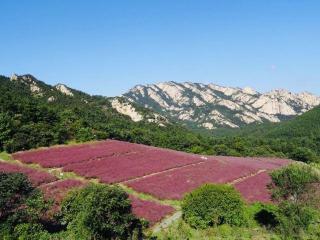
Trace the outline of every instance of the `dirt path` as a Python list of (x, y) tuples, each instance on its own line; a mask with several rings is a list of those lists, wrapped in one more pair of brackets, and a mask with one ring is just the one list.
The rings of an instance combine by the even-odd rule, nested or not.
[(168, 217), (163, 219), (160, 223), (156, 224), (153, 228), (153, 233), (155, 233), (159, 232), (164, 229), (167, 229), (172, 223), (176, 221), (180, 218), (181, 218), (182, 214), (181, 210), (180, 210), (176, 212), (172, 215)]
[(247, 175), (243, 177), (236, 179), (226, 184), (233, 185), (240, 182), (244, 181), (249, 178), (253, 177), (259, 174), (267, 171), (266, 169), (262, 169), (258, 171), (249, 175)]
[(206, 160), (204, 160), (194, 163), (192, 163), (181, 166), (179, 166), (168, 169), (162, 171), (156, 172), (139, 177), (134, 178), (120, 182), (118, 183), (123, 184), (130, 183), (130, 182), (142, 179), (153, 176), (158, 175), (164, 173), (170, 172), (178, 169), (182, 169), (187, 167), (194, 166), (202, 164), (206, 162)]

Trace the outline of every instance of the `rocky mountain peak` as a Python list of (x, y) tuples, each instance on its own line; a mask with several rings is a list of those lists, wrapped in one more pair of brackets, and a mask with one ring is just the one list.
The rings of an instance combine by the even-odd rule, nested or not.
[(181, 83), (171, 81), (154, 84), (136, 86), (123, 95), (126, 98), (130, 101), (158, 112), (159, 113), (182, 122), (187, 125), (197, 126), (201, 128), (213, 129), (219, 127), (230, 127), (235, 128), (249, 123), (270, 122), (277, 122), (303, 113), (320, 104), (320, 97), (305, 92), (299, 93), (293, 93), (284, 89), (278, 89), (265, 93), (261, 93), (249, 87), (240, 88), (220, 86), (212, 83), (207, 84), (187, 82)]
[(68, 96), (74, 96), (74, 94), (72, 92), (66, 85), (62, 84), (58, 83), (60, 84), (55, 85), (54, 87), (59, 91), (64, 94)]
[(30, 87), (30, 91), (36, 95), (40, 95), (41, 97), (42, 93), (43, 95), (41, 87), (39, 85), (39, 80), (38, 80), (33, 76), (30, 74), (22, 75), (18, 75), (14, 73), (10, 78), (10, 81), (18, 81), (29, 86)]

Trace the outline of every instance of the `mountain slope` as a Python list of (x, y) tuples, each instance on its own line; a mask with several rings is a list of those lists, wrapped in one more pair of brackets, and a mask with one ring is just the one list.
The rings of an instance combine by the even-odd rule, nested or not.
[(318, 106), (305, 113), (290, 120), (275, 124), (268, 123), (259, 125), (248, 126), (238, 130), (237, 129), (225, 131), (222, 131), (222, 135), (235, 136), (251, 137), (274, 138), (286, 139), (299, 138), (306, 138), (311, 139), (320, 137), (320, 106)]
[(220, 130), (215, 132), (215, 139), (212, 144), (218, 153), (225, 155), (260, 156), (283, 156), (305, 162), (320, 162), (320, 106), (319, 106), (307, 112), (290, 120), (279, 123), (265, 123), (258, 125), (252, 125), (244, 127), (241, 129), (232, 129)]
[[(85, 93), (70, 88), (61, 84), (52, 86), (38, 80), (31, 75), (14, 76), (10, 78), (0, 75), (0, 151), (5, 150), (11, 152), (38, 147), (64, 143), (70, 141), (85, 141), (110, 138), (182, 150), (188, 151), (194, 147), (200, 147), (204, 152), (207, 147), (206, 141), (202, 141), (201, 137), (177, 125), (169, 123), (166, 119), (151, 111), (142, 108), (121, 98), (108, 98), (100, 96), (91, 96)], [(133, 113), (140, 116), (138, 120), (133, 118)]]
[(159, 123), (161, 126), (169, 122), (166, 119), (150, 110), (145, 109), (123, 98), (118, 97), (116, 98), (109, 98), (98, 96), (91, 96), (87, 94), (77, 90), (70, 88), (63, 84), (58, 84), (54, 86), (47, 85), (43, 82), (38, 80), (30, 74), (20, 76), (13, 74), (10, 79), (11, 82), (16, 83), (23, 85), (28, 89), (29, 88), (31, 95), (37, 98), (52, 104), (61, 103), (63, 102), (68, 105), (68, 103), (79, 103), (85, 105), (94, 102), (99, 102), (106, 108), (113, 108), (121, 114), (128, 116), (135, 122), (142, 121), (152, 122)]
[(276, 90), (262, 94), (250, 88), (240, 88), (222, 87), (217, 85), (211, 84), (206, 85), (198, 83), (187, 83), (165, 82), (146, 86), (140, 85), (133, 88), (123, 95), (127, 99), (140, 105), (153, 110), (169, 118), (177, 120), (182, 122), (186, 125), (193, 127), (211, 129), (222, 127), (238, 128), (238, 127), (253, 123), (272, 122), (279, 122), (305, 112), (320, 104), (320, 97), (305, 92), (297, 94), (292, 93), (285, 90)]

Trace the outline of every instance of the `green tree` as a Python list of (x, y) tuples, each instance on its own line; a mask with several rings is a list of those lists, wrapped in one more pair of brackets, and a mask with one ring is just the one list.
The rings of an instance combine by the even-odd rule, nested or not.
[(307, 163), (315, 162), (317, 161), (317, 157), (315, 153), (312, 150), (305, 147), (299, 147), (295, 149), (289, 154), (289, 157), (295, 160), (300, 161)]
[(226, 224), (239, 226), (245, 224), (245, 215), (244, 211), (245, 205), (240, 195), (240, 193), (235, 190), (234, 187), (226, 185), (220, 185), (206, 184), (188, 194), (184, 197), (182, 207), (183, 215), (183, 219), (193, 227), (198, 228), (206, 228), (211, 226), (215, 226), (223, 224)]
[(319, 200), (319, 189), (314, 186), (319, 186), (320, 182), (319, 173), (312, 168), (311, 166), (303, 164), (292, 164), (284, 168), (276, 170), (271, 173), (273, 198), (279, 202), (278, 214), (277, 218), (279, 222), (278, 231), (287, 239), (302, 239), (305, 231), (307, 231), (311, 224), (316, 224), (319, 219), (319, 209), (316, 207)]
[(10, 213), (26, 202), (26, 199), (32, 195), (34, 189), (29, 181), (25, 175), (18, 173), (6, 173), (0, 172), (0, 219), (6, 218)]
[(7, 114), (5, 113), (1, 113), (0, 111), (0, 150), (3, 150), (3, 147), (6, 141), (10, 140), (10, 139), (12, 131), (12, 121), (11, 117)]
[(76, 136), (76, 140), (80, 142), (83, 142), (92, 140), (96, 138), (92, 131), (92, 129), (87, 127), (88, 128), (81, 128), (77, 131)]
[(310, 207), (305, 204), (289, 202), (290, 201), (284, 201), (280, 203), (279, 208), (277, 219), (279, 222), (278, 230), (281, 234), (284, 239), (303, 239), (303, 235), (308, 229), (311, 224), (316, 223), (318, 218), (318, 214), (316, 210)]
[(71, 193), (64, 201), (62, 205), (62, 213), (63, 219), (67, 225), (67, 229), (72, 235), (78, 239), (127, 239), (137, 232), (141, 235), (141, 225), (139, 220), (131, 213), (131, 204), (127, 194), (119, 188), (114, 186), (108, 186), (97, 184), (89, 184), (86, 188), (77, 190)]
[[(319, 174), (311, 167), (307, 165), (297, 164), (292, 164), (286, 167), (276, 170), (271, 173), (272, 183), (273, 183), (272, 187), (273, 197), (277, 200), (289, 200), (293, 202), (298, 202), (302, 200), (302, 196), (305, 196), (305, 194), (314, 183), (319, 183), (320, 179)], [(303, 202), (307, 200), (303, 198)]]
[(43, 228), (40, 222), (46, 211), (48, 210), (50, 203), (44, 200), (42, 193), (37, 189), (34, 188), (29, 181), (26, 176), (20, 173), (0, 173), (0, 238), (5, 239), (8, 237), (15, 239), (35, 239), (31, 236), (38, 236), (39, 232), (39, 227)]

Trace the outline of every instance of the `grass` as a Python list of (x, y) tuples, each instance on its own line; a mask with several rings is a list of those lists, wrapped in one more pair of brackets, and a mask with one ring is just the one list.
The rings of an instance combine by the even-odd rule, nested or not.
[(5, 152), (0, 152), (0, 159), (7, 161), (13, 160), (12, 159), (11, 155)]
[(161, 204), (169, 205), (173, 207), (177, 210), (180, 210), (181, 208), (181, 202), (176, 200), (160, 200), (148, 194), (143, 193), (135, 191), (135, 190), (123, 184), (118, 184), (124, 191), (143, 200), (147, 200), (160, 203)]
[(247, 240), (251, 239), (260, 240), (277, 240), (281, 238), (273, 233), (269, 232), (265, 229), (261, 227), (232, 227), (228, 225), (223, 225), (206, 229), (195, 229), (191, 227), (181, 219), (171, 225), (166, 229), (164, 229), (157, 233), (152, 236), (160, 240), (178, 240), (182, 239), (195, 240), (201, 239), (208, 240)]

